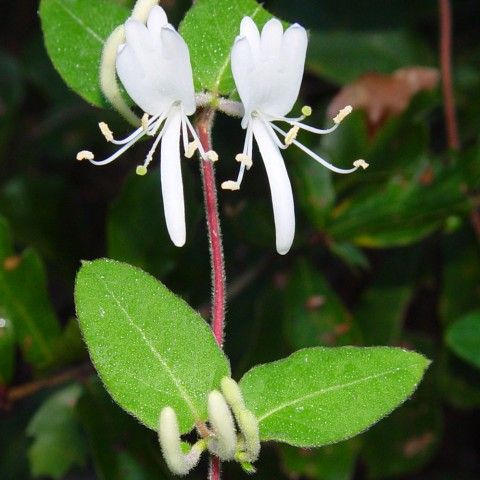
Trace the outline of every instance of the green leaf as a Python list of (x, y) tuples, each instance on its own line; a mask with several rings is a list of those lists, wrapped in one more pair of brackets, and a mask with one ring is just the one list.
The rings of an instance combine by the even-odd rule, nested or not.
[(413, 295), (414, 277), (420, 253), (418, 249), (398, 249), (391, 252), (379, 269), (375, 272), (372, 284), (366, 289), (353, 313), (356, 323), (360, 326), (366, 345), (391, 345), (398, 341), (402, 328), (408, 305)]
[(469, 362), (478, 368), (480, 368), (480, 311), (474, 311), (452, 324), (446, 334), (446, 342), (453, 352), (463, 359)]
[(230, 54), (235, 38), (239, 34), (240, 22), (244, 16), (251, 16), (260, 28), (271, 18), (271, 15), (254, 0), (198, 0), (187, 13), (180, 26), (180, 32), (189, 47), (196, 91), (207, 90), (216, 94), (229, 95), (236, 89), (230, 67)]
[(212, 389), (217, 388), (222, 377), (229, 374), (229, 363), (217, 345), (210, 329), (200, 316), (153, 277), (134, 267), (107, 259), (84, 263), (77, 276), (75, 296), (78, 319), (92, 359), (106, 387), (114, 399), (126, 410), (150, 428), (156, 430), (160, 412), (163, 407), (170, 406), (176, 411), (182, 433), (190, 431), (196, 421), (207, 419), (207, 395)]
[(362, 432), (404, 402), (414, 391), (429, 364), (428, 360), (420, 354), (395, 348), (379, 347), (362, 348), (354, 347), (324, 348), (318, 347), (298, 351), (285, 359), (255, 367), (245, 374), (240, 383), (248, 408), (252, 410), (259, 420), (261, 440), (275, 440), (297, 446), (320, 446), (341, 441)]
[[(471, 202), (462, 189), (462, 179), (458, 171), (451, 168), (443, 168), (438, 165), (425, 165), (411, 178), (394, 177), (384, 186), (377, 188), (367, 187), (354, 196), (350, 197), (337, 207), (327, 228), (329, 233), (337, 240), (348, 240), (365, 247), (380, 248), (409, 245), (420, 240), (442, 226), (452, 214), (466, 214), (471, 208)], [(433, 178), (424, 180), (423, 173)]]
[(49, 299), (46, 284), (46, 275), (40, 258), (33, 250), (28, 249), (20, 256), (14, 255), (13, 249), (7, 226), (4, 220), (0, 218), (0, 310), (3, 316), (12, 323), (17, 341), (20, 345), (26, 359), (36, 367), (42, 369), (54, 363), (56, 356), (55, 346), (60, 334), (60, 325)]
[(295, 265), (287, 288), (284, 294), (284, 325), (285, 337), (295, 349), (319, 345), (330, 346), (360, 343), (358, 326), (352, 322), (351, 315), (321, 273), (314, 268), (305, 260), (301, 260)]
[[(142, 177), (134, 175), (129, 178), (119, 197), (113, 204), (108, 218), (107, 233), (108, 255), (113, 259), (126, 262), (139, 267), (158, 277), (162, 277), (171, 272), (175, 265), (179, 255), (184, 253), (172, 244), (165, 224), (159, 171), (152, 171), (149, 175)], [(198, 202), (192, 198), (193, 184), (189, 169), (184, 168), (183, 174), (184, 188), (186, 193), (187, 213), (187, 236), (191, 237), (194, 229), (193, 225), (199, 211)]]
[(66, 83), (77, 93), (90, 103), (97, 106), (105, 106), (105, 101), (100, 90), (99, 79), (99, 65), (104, 42), (112, 31), (119, 25), (124, 23), (129, 14), (129, 10), (115, 3), (105, 0), (97, 0), (93, 2), (89, 0), (42, 0), (40, 4), (40, 15), (45, 42), (48, 53), (55, 67)]
[(375, 71), (382, 73), (389, 73), (399, 68), (414, 65), (423, 65), (432, 64), (433, 56), (424, 44), (410, 34), (403, 31), (373, 32), (333, 31), (335, 32), (311, 32), (309, 40), (309, 46), (307, 56), (307, 69), (338, 84), (345, 84), (351, 82), (364, 73)]
[(350, 480), (353, 476), (359, 448), (359, 441), (356, 439), (333, 445), (328, 445), (318, 449), (300, 449), (284, 445), (281, 449), (281, 456), (284, 468), (289, 472), (291, 478), (305, 477), (314, 480)]
[(36, 413), (27, 428), (27, 434), (35, 438), (29, 450), (29, 457), (31, 469), (33, 476), (48, 476), (57, 479), (63, 478), (66, 473), (75, 465), (84, 466), (86, 458), (86, 444), (75, 411), (76, 404), (82, 392), (82, 388), (78, 385), (72, 385), (50, 396)]

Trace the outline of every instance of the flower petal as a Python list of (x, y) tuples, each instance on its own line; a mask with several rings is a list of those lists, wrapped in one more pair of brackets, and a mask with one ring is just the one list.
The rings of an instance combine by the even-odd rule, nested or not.
[(306, 51), (308, 41), (306, 32), (304, 28), (296, 24), (292, 26), (283, 33), (282, 23), (275, 19), (270, 20), (263, 28), (259, 45), (258, 30), (252, 20), (247, 17), (242, 20), (241, 31), (242, 36), (238, 37), (232, 50), (231, 60), (233, 76), (240, 96), (245, 108), (245, 116), (241, 126), (245, 128), (251, 113), (257, 111), (276, 117), (285, 116), (292, 108), (298, 96), (303, 75)]
[(167, 112), (173, 103), (181, 102), (185, 112), (189, 115), (195, 112), (195, 101), (192, 70), (187, 44), (171, 25), (164, 23), (166, 19), (164, 11), (159, 7), (151, 10), (147, 23), (148, 27), (136, 20), (130, 19), (125, 23), (126, 45), (117, 53), (117, 73), (128, 94), (142, 110), (152, 115), (160, 115)]
[(253, 119), (253, 132), (266, 168), (267, 174), (269, 181), (271, 193), (276, 233), (276, 247), (278, 253), (284, 255), (289, 251), (294, 239), (295, 227), (295, 216), (293, 198), (291, 186), (284, 162), (279, 149), (268, 132), (267, 126), (260, 119)]
[(248, 41), (251, 46), (253, 54), (256, 55), (260, 53), (260, 33), (257, 26), (251, 17), (246, 16), (242, 19), (240, 27), (240, 36), (247, 37)]
[(161, 28), (167, 25), (168, 21), (167, 16), (163, 8), (156, 4), (151, 10), (148, 17), (147, 22), (147, 27), (151, 34), (155, 36), (156, 35), (160, 35)]
[(283, 28), (281, 22), (277, 19), (273, 18), (265, 24), (262, 30), (261, 37), (261, 46), (262, 54), (264, 58), (277, 58), (280, 56), (283, 36)]
[(180, 131), (182, 114), (180, 109), (174, 109), (172, 113), (166, 120), (165, 130), (161, 146), (161, 183), (165, 217), (168, 231), (173, 243), (178, 247), (184, 246), (186, 239), (185, 213), (183, 187), (180, 157)]

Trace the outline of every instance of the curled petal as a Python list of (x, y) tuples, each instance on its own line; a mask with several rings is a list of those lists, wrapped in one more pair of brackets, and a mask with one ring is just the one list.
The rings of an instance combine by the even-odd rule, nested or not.
[(166, 120), (165, 130), (161, 146), (161, 183), (165, 217), (168, 231), (172, 241), (177, 247), (184, 246), (186, 239), (185, 212), (182, 175), (180, 160), (180, 141), (181, 111), (177, 108)]
[(279, 149), (269, 133), (267, 126), (261, 120), (253, 119), (253, 133), (257, 142), (261, 155), (265, 165), (270, 186), (274, 216), (276, 235), (276, 247), (279, 254), (285, 254), (289, 251), (294, 239), (295, 227), (295, 218), (293, 198), (291, 186), (284, 162)]

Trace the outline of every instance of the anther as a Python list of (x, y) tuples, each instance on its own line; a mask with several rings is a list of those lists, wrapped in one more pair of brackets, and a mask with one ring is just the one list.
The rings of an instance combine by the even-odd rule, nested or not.
[(237, 162), (239, 162), (244, 165), (245, 165), (246, 169), (249, 170), (253, 164), (252, 159), (250, 156), (244, 153), (238, 153), (235, 158)]
[(229, 180), (230, 181), (225, 181), (221, 184), (221, 188), (225, 190), (227, 190), (236, 191), (240, 189), (240, 186), (238, 182)]
[(219, 159), (219, 157), (216, 151), (212, 150), (210, 150), (205, 153), (207, 160), (209, 160), (212, 162), (217, 162)]
[(187, 144), (185, 151), (185, 157), (188, 158), (192, 158), (198, 147), (197, 141), (195, 140)]
[(90, 151), (85, 150), (78, 152), (76, 158), (78, 161), (89, 160), (93, 160), (94, 158), (94, 154)]
[(293, 126), (288, 132), (285, 138), (285, 144), (287, 145), (291, 145), (296, 138), (300, 129), (298, 126)]
[(147, 131), (149, 126), (149, 115), (146, 113), (145, 112), (141, 119), (141, 125), (143, 129), (143, 130)]
[(339, 124), (353, 111), (353, 108), (350, 104), (339, 111), (337, 115), (334, 117), (333, 122), (338, 125)]
[(369, 166), (369, 165), (366, 161), (362, 159), (359, 159), (355, 161), (354, 160), (353, 164), (355, 167), (364, 169), (364, 170), (368, 168)]
[(113, 133), (110, 129), (107, 123), (103, 122), (100, 122), (98, 125), (100, 129), (101, 132), (107, 141), (108, 142), (112, 142), (114, 139)]
[(306, 106), (303, 106), (301, 111), (304, 116), (307, 117), (311, 116), (312, 112), (312, 108), (310, 106), (304, 105)]
[(147, 167), (144, 165), (140, 165), (136, 167), (136, 174), (140, 176), (145, 176), (147, 173)]

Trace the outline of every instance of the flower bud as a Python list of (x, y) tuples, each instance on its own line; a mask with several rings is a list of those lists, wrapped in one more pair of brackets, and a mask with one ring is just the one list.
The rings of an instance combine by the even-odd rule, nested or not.
[(208, 408), (209, 422), (214, 431), (215, 436), (209, 440), (209, 449), (222, 460), (230, 460), (234, 458), (236, 450), (236, 445), (237, 441), (234, 420), (231, 412), (222, 394), (215, 390), (209, 393), (208, 402)]

